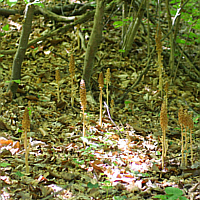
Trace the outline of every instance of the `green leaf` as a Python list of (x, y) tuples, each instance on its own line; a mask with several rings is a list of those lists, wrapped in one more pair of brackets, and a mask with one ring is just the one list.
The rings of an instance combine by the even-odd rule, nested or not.
[(108, 180), (105, 180), (103, 183), (108, 186), (112, 185), (110, 184), (112, 183)]
[(170, 12), (173, 17), (176, 13), (176, 10), (171, 10)]
[(5, 25), (2, 29), (2, 30), (7, 31), (9, 30), (9, 24)]
[(120, 130), (122, 133), (124, 130), (123, 126)]
[(123, 19), (124, 22), (131, 21), (133, 21), (133, 17), (131, 17)]
[(126, 99), (125, 104), (130, 104), (131, 102), (127, 100)]
[(156, 151), (156, 155), (161, 155), (161, 152), (160, 151)]
[(185, 44), (186, 41), (179, 38), (177, 38), (176, 41), (178, 43)]
[(150, 174), (146, 173), (142, 173), (143, 176), (146, 177), (150, 177)]
[(20, 177), (24, 176), (24, 174), (18, 171), (15, 173), (15, 174)]
[[(171, 197), (171, 194), (168, 198), (168, 200), (178, 200), (180, 196), (178, 195), (172, 195)], [(168, 196), (168, 195), (167, 194), (167, 196)]]
[(128, 198), (124, 195), (122, 196), (114, 196), (114, 200), (124, 200)]
[(113, 24), (115, 28), (121, 27), (123, 25), (123, 21), (115, 21)]
[(87, 185), (88, 188), (98, 188), (99, 187), (98, 183), (94, 184), (93, 185), (90, 181)]
[(195, 42), (200, 43), (200, 38), (199, 38), (195, 40)]
[(200, 115), (197, 115), (194, 119), (193, 117), (193, 122), (196, 123), (198, 123), (198, 121), (200, 117)]
[(170, 4), (173, 4), (178, 2), (176, 0), (172, 0), (171, 2), (170, 0)]
[(6, 167), (12, 165), (9, 163), (0, 163), (0, 167)]
[(36, 5), (40, 7), (44, 8), (44, 4), (40, 2), (36, 1), (32, 2), (34, 3), (30, 3)]
[(157, 196), (153, 196), (153, 198), (157, 198), (162, 200), (166, 200), (167, 199), (166, 195), (155, 195)]
[(125, 50), (121, 49), (119, 49), (120, 54), (121, 53), (125, 52)]
[(15, 5), (17, 2), (17, 0), (7, 0), (7, 4), (11, 7)]
[(88, 28), (83, 28), (80, 30), (85, 31), (83, 30), (88, 30)]
[(18, 129), (18, 133), (23, 132), (21, 129)]
[(186, 198), (187, 197), (181, 196), (180, 195), (179, 200), (190, 200)]
[(195, 29), (200, 29), (200, 22), (198, 22), (192, 27)]
[(28, 108), (29, 117), (30, 115), (31, 117), (31, 112), (32, 112), (31, 108)]
[(21, 81), (19, 80), (13, 80), (13, 82), (20, 84)]
[(167, 187), (166, 189), (165, 187), (165, 192), (168, 194), (176, 195), (181, 196), (183, 194), (182, 190), (178, 189), (180, 188), (171, 187)]

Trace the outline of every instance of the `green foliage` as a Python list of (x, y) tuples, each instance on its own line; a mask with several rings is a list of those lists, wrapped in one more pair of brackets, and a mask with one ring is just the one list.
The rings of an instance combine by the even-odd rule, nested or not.
[(128, 198), (124, 195), (122, 196), (114, 196), (113, 199), (116, 200), (124, 200)]
[(98, 188), (99, 187), (98, 183), (94, 184), (93, 185), (90, 181), (87, 185), (88, 188)]
[(195, 124), (199, 122), (198, 121), (200, 118), (200, 114), (197, 115), (197, 116), (193, 118), (193, 121)]
[(1, 164), (0, 162), (0, 167), (6, 167), (12, 165), (10, 163), (6, 163), (2, 162)]
[(147, 173), (142, 173), (138, 171), (135, 171), (131, 170), (133, 176), (142, 177), (148, 177), (151, 176)]
[(19, 177), (21, 178), (21, 177), (25, 175), (19, 171), (18, 170), (15, 174)]
[(73, 161), (74, 163), (80, 165), (84, 164), (85, 161), (84, 160), (80, 160), (80, 161), (74, 158)]
[(20, 84), (21, 80), (13, 80), (11, 81), (6, 81), (6, 83), (14, 82), (18, 84)]
[(17, 130), (18, 133), (22, 132), (24, 132), (20, 129)]
[[(200, 42), (200, 35), (198, 32), (199, 29), (200, 31), (200, 14), (199, 9), (195, 0), (191, 0), (193, 1), (189, 1), (185, 6), (184, 9), (181, 9), (180, 14), (182, 26), (181, 29), (187, 31), (185, 31), (179, 36), (177, 36), (177, 38), (176, 42), (182, 44), (190, 45), (195, 43), (195, 42), (199, 44)], [(173, 0), (171, 1), (170, 2), (171, 6), (170, 11), (172, 16), (174, 17), (177, 13), (177, 9), (179, 9), (181, 4), (181, 0)], [(188, 38), (188, 40), (186, 43), (186, 38)], [(185, 27), (189, 27), (187, 28), (185, 30)]]
[(1, 32), (0, 31), (0, 36), (4, 36), (5, 34), (5, 31), (8, 31), (9, 29), (9, 25), (7, 23), (6, 25), (2, 27), (2, 29), (4, 32)]
[(13, 7), (17, 2), (17, 0), (7, 0), (7, 2), (8, 6)]
[(124, 19), (121, 21), (115, 21), (113, 24), (115, 28), (118, 28), (124, 25), (125, 24), (129, 24), (132, 20), (133, 22), (133, 17), (129, 17), (129, 18)]
[[(43, 7), (44, 9), (44, 4), (43, 4), (39, 1), (35, 0), (37, 1), (35, 1), (31, 3), (30, 4), (36, 5), (40, 7)], [(26, 4), (29, 4), (29, 2), (30, 1), (24, 0)]]
[(29, 117), (30, 116), (31, 116), (32, 111), (31, 108), (28, 108)]
[(124, 131), (124, 127), (122, 127), (119, 131), (123, 132)]
[[(33, 4), (44, 8), (44, 3), (43, 5), (40, 1), (36, 0), (36, 1), (30, 3), (30, 0), (25, 0), (23, 1), (27, 4)], [(19, 1), (17, 0), (8, 0), (5, 2), (9, 5), (8, 6), (12, 7)], [(0, 0), (0, 2), (3, 2), (5, 0)]]
[(122, 49), (119, 49), (120, 54), (121, 53), (124, 53), (126, 51)]
[(160, 151), (156, 151), (156, 155), (161, 155), (161, 152)]
[(9, 24), (5, 25), (2, 29), (2, 30), (7, 31), (9, 30)]
[(107, 190), (107, 195), (108, 197), (108, 192), (109, 188), (113, 188), (113, 187), (110, 181), (108, 180), (103, 181), (105, 182), (100, 182), (104, 185), (101, 187)]
[(189, 200), (185, 197), (181, 195), (183, 195), (182, 189), (181, 191), (179, 188), (170, 187), (166, 187), (168, 188), (165, 188), (166, 195), (157, 195), (152, 198), (157, 198), (163, 200), (167, 200), (165, 199), (172, 200)]

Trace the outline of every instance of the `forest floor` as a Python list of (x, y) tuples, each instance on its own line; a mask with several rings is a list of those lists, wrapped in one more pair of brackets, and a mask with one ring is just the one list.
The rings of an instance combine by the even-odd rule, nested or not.
[[(127, 58), (122, 58), (119, 45), (121, 36), (120, 29), (113, 28), (113, 20), (106, 25), (103, 35), (103, 40), (98, 51), (91, 82), (92, 86), (92, 94), (96, 102), (87, 98), (86, 123), (86, 138), (83, 137), (82, 113), (80, 103), (79, 85), (81, 79), (85, 52), (82, 48), (78, 49), (77, 33), (75, 29), (47, 39), (43, 42), (28, 48), (22, 68), (22, 76), (16, 99), (12, 99), (5, 92), (11, 73), (13, 55), (4, 55), (1, 59), (1, 86), (0, 149), (0, 199), (91, 199), (95, 200), (110, 199), (118, 200), (151, 199), (156, 195), (166, 195), (165, 189), (171, 187), (180, 189), (183, 193), (171, 190), (174, 200), (181, 196), (190, 199), (200, 199), (200, 163), (199, 159), (200, 143), (200, 108), (199, 83), (192, 81), (182, 68), (178, 69), (176, 78), (172, 85), (168, 78), (169, 85), (167, 93), (168, 103), (168, 128), (166, 134), (168, 147), (163, 170), (161, 166), (162, 142), (162, 132), (160, 124), (160, 116), (161, 106), (164, 100), (158, 88), (159, 80), (157, 69), (157, 55), (155, 51), (150, 62), (151, 67), (137, 86), (129, 91), (127, 96), (119, 102), (116, 101), (132, 86), (146, 65), (147, 61), (147, 43), (141, 30), (137, 35), (132, 50)], [(191, 165), (191, 153), (188, 142), (188, 163), (186, 167), (181, 166), (181, 128), (178, 122), (178, 112), (181, 106), (193, 113), (193, 143), (194, 163)], [(110, 109), (111, 115), (110, 119), (107, 109), (103, 106), (103, 121), (102, 128), (99, 124), (99, 95), (98, 76), (100, 72), (106, 73), (108, 67), (111, 72), (111, 83), (109, 87), (109, 106), (112, 98), (115, 104)], [(23, 17), (19, 17), (12, 26), (13, 30), (7, 33), (2, 40), (1, 49), (16, 49)], [(29, 155), (28, 159), (29, 173), (26, 173), (24, 143), (22, 135), (22, 121), (25, 107), (29, 108), (29, 114), (31, 127), (28, 133)], [(38, 37), (44, 31), (55, 29), (55, 25), (39, 15), (34, 17), (33, 28), (30, 39)], [(71, 105), (71, 81), (68, 67), (71, 53), (73, 53), (75, 59), (74, 106)], [(81, 31), (87, 44), (93, 21), (81, 25)], [(60, 72), (61, 79), (59, 83), (59, 90), (61, 101), (57, 103), (57, 83), (55, 78), (56, 70)], [(170, 73), (169, 68), (165, 67), (164, 81)], [(168, 63), (168, 51), (164, 57), (164, 63)], [(105, 86), (103, 98), (106, 102), (106, 88)], [(8, 19), (2, 17), (1, 21), (6, 24)], [(20, 28), (16, 31), (16, 23)], [(83, 141), (87, 145), (84, 149)], [(151, 44), (153, 48), (156, 44)]]

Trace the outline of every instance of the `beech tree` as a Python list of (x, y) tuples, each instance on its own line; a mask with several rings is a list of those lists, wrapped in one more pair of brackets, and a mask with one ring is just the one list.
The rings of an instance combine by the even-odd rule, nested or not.
[(94, 64), (95, 56), (102, 38), (103, 20), (104, 12), (106, 1), (107, 0), (96, 0), (96, 9), (94, 19), (94, 23), (92, 31), (88, 44), (86, 52), (84, 61), (83, 78), (85, 80), (86, 84), (86, 89), (89, 90), (90, 90), (90, 80)]
[(26, 5), (25, 13), (24, 18), (24, 22), (21, 34), (20, 39), (19, 45), (16, 53), (14, 59), (12, 67), (12, 71), (11, 80), (8, 87), (7, 91), (11, 90), (13, 97), (15, 97), (15, 93), (16, 94), (19, 82), (21, 79), (21, 66), (24, 59), (25, 54), (27, 47), (29, 37), (31, 30), (32, 22), (34, 11), (34, 5), (30, 3)]

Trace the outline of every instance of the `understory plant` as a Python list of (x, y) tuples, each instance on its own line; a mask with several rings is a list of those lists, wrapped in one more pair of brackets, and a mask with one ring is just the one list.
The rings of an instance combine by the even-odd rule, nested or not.
[(25, 156), (25, 161), (26, 169), (26, 173), (30, 173), (29, 172), (28, 157), (30, 145), (28, 145), (27, 131), (28, 133), (30, 130), (30, 124), (29, 113), (27, 108), (25, 108), (25, 109), (22, 122), (22, 128), (24, 131), (24, 140)]
[(185, 197), (181, 195), (183, 195), (183, 191), (178, 188), (172, 187), (168, 187), (164, 189), (166, 190), (165, 191), (166, 195), (157, 195), (152, 198), (155, 198), (164, 200), (168, 199), (169, 200), (190, 200)]
[[(85, 112), (87, 103), (86, 100), (86, 92), (85, 81), (82, 79), (80, 83), (80, 100), (81, 108), (83, 116), (83, 137), (85, 137)], [(83, 142), (84, 146), (85, 148), (85, 142)]]

